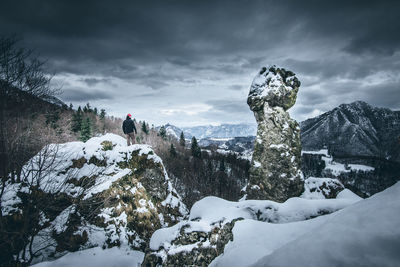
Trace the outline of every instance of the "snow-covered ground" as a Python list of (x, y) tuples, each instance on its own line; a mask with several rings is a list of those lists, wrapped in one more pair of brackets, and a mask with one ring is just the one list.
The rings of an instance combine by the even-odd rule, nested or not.
[[(393, 186), (371, 197), (330, 215), (303, 222), (303, 226), (295, 222), (292, 227), (299, 227), (305, 230), (303, 234), (275, 247), (273, 251), (265, 251), (264, 255), (254, 266), (394, 266), (400, 266), (400, 181)], [(280, 239), (268, 238), (270, 245), (282, 243)], [(265, 232), (266, 236), (271, 236), (272, 232)], [(314, 223), (323, 220), (322, 222)]]
[[(179, 247), (173, 241), (183, 229), (187, 233), (196, 231), (203, 232), (210, 232), (215, 227), (238, 218), (243, 218), (236, 222), (232, 231), (233, 235), (233, 241), (229, 241), (224, 249), (224, 253), (215, 258), (210, 266), (262, 266), (400, 266), (400, 255), (397, 251), (400, 247), (400, 182), (390, 188), (367, 199), (363, 200), (349, 190), (345, 189), (339, 193), (336, 199), (316, 199), (292, 198), (284, 203), (277, 203), (270, 201), (260, 201), (250, 200), (238, 202), (232, 202), (214, 197), (207, 197), (195, 203), (191, 210), (189, 220), (180, 223), (173, 227), (161, 229), (155, 232), (151, 240), (150, 246), (154, 251), (164, 247), (164, 251), (159, 251), (159, 255), (172, 255), (183, 251), (188, 252), (195, 247), (206, 247), (210, 245), (208, 240)], [(317, 216), (322, 215), (321, 211), (333, 212), (327, 215)], [(324, 178), (324, 182), (334, 182), (334, 178), (328, 181)]]
[(32, 266), (39, 267), (75, 267), (79, 266), (90, 267), (98, 267), (102, 266), (113, 267), (136, 267), (140, 266), (142, 262), (144, 257), (144, 253), (139, 251), (135, 251), (128, 248), (121, 248), (115, 247), (108, 249), (102, 249), (98, 247), (90, 249), (69, 253), (62, 257), (54, 261), (48, 262), (43, 262)]
[[(224, 254), (215, 259), (213, 266), (244, 266), (249, 263), (254, 263), (263, 256), (265, 251), (275, 248), (276, 244), (269, 245), (267, 240), (271, 238), (264, 234), (274, 232), (274, 238), (283, 243), (293, 240), (303, 232), (313, 228), (325, 219), (309, 220), (323, 214), (332, 213), (362, 200), (348, 189), (341, 191), (336, 199), (318, 199), (296, 198), (291, 198), (282, 203), (266, 200), (245, 200), (238, 202), (229, 201), (216, 197), (207, 197), (195, 203), (191, 209), (188, 221), (183, 221), (172, 227), (157, 230), (153, 235), (150, 242), (150, 248), (163, 258), (183, 251), (189, 252), (194, 248), (214, 247), (209, 240), (203, 240), (192, 244), (178, 245), (174, 242), (182, 232), (187, 233), (197, 232), (212, 233), (216, 227), (220, 227), (236, 219), (240, 219), (233, 228), (234, 241), (227, 244)], [(301, 222), (298, 226), (293, 222)], [(233, 259), (233, 255), (240, 255)], [(312, 221), (310, 225), (305, 222)]]
[(363, 171), (368, 172), (376, 170), (375, 169), (375, 168), (370, 166), (359, 164), (347, 164), (347, 166), (344, 164), (337, 162), (334, 161), (332, 156), (328, 154), (328, 150), (326, 149), (320, 149), (322, 150), (314, 151), (303, 151), (300, 153), (305, 154), (311, 154), (322, 155), (322, 159), (325, 163), (325, 170), (329, 171), (336, 176), (341, 174), (339, 173), (343, 173), (353, 171)]
[[(150, 243), (150, 249), (157, 250), (162, 246), (169, 250), (170, 254), (180, 253), (184, 251), (188, 252), (195, 247), (208, 246), (207, 241), (202, 244), (179, 246), (171, 245), (171, 241), (178, 236), (183, 226), (186, 233), (195, 231), (206, 232), (212, 231), (213, 225), (229, 221), (236, 217), (244, 220), (237, 221), (233, 229), (233, 241), (229, 241), (221, 255), (214, 259), (210, 266), (227, 266), (231, 267), (240, 266), (377, 266), (399, 266), (400, 258), (398, 251), (400, 247), (400, 182), (390, 188), (367, 199), (363, 200), (346, 189), (339, 193), (336, 199), (313, 199), (293, 198), (281, 204), (270, 201), (257, 201), (251, 200), (239, 202), (233, 202), (213, 197), (208, 197), (201, 200), (194, 205), (191, 211), (189, 221), (184, 221), (172, 227), (160, 229), (154, 233)], [(137, 266), (143, 261), (143, 253), (115, 248), (105, 250), (94, 248), (85, 251), (70, 253), (54, 262), (47, 262), (35, 265), (39, 267), (56, 266)], [(328, 208), (342, 209), (331, 214), (309, 219), (315, 211)], [(268, 218), (274, 213), (275, 223), (259, 220), (256, 210), (261, 210), (261, 217)]]

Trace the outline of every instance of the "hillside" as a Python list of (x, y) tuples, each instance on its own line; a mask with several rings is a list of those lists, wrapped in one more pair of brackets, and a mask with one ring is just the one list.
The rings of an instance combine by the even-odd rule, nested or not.
[(317, 117), (301, 122), (301, 129), (302, 133), (301, 137), (303, 150), (318, 150), (326, 147), (334, 157), (372, 157), (384, 159), (392, 161), (400, 162), (400, 111), (392, 111), (388, 109), (375, 107), (361, 101), (357, 101), (350, 104), (343, 104), (336, 108)]
[[(1, 166), (0, 175), (6, 176), (10, 173), (17, 176), (20, 171), (22, 166), (44, 146), (51, 143), (61, 143), (83, 139), (87, 139), (93, 136), (107, 132), (111, 133), (122, 134), (121, 126), (122, 120), (107, 116), (104, 111), (102, 112), (96, 108), (90, 107), (89, 103), (82, 108), (73, 109), (72, 106), (69, 107), (54, 96), (45, 96), (39, 97), (14, 87), (0, 88), (5, 98), (2, 108), (4, 122), (1, 125), (1, 144), (0, 148), (1, 162)], [(82, 136), (82, 129), (85, 127), (86, 132), (85, 136)], [(18, 177), (11, 176), (13, 179)]]

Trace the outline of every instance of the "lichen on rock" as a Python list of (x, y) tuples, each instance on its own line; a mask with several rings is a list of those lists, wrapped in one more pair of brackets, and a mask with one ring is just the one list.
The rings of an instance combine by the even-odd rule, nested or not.
[(254, 113), (258, 126), (256, 139), (250, 172), (249, 184), (246, 189), (247, 199), (267, 199), (282, 202), (291, 197), (298, 196), (303, 192), (303, 176), (301, 170), (301, 153), (300, 130), (298, 123), (291, 118), (287, 110), (295, 104), (298, 91), (300, 86), (300, 82), (293, 72), (274, 66), (268, 68), (263, 67), (253, 80), (248, 97), (247, 102), (250, 108)]

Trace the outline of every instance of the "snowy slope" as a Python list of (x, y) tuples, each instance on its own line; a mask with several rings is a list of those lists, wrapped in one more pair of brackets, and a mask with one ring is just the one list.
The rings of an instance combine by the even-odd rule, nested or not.
[(264, 257), (253, 266), (400, 266), (400, 255), (399, 251), (400, 245), (400, 182), (380, 193), (333, 214), (326, 216), (326, 220), (312, 230), (279, 246), (275, 250), (266, 252)]
[(81, 251), (70, 253), (54, 261), (48, 262), (43, 262), (32, 266), (39, 267), (74, 267), (78, 266), (93, 267), (105, 266), (110, 267), (130, 267), (128, 266), (136, 267), (140, 265), (144, 257), (144, 253), (139, 251), (135, 251), (128, 248), (121, 248), (115, 247), (108, 249), (103, 250), (102, 248), (97, 247)]
[(329, 147), (333, 154), (347, 156), (369, 156), (385, 158), (395, 161), (400, 161), (400, 144), (397, 137), (400, 136), (400, 112), (382, 108), (373, 107), (362, 101), (358, 101), (348, 104), (343, 104), (336, 108), (317, 117), (309, 119), (300, 123), (303, 149), (308, 150), (315, 150), (323, 148), (324, 146)]

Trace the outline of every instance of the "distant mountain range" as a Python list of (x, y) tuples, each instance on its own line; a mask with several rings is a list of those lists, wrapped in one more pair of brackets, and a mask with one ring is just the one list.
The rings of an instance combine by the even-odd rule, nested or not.
[(179, 128), (171, 124), (166, 124), (165, 126), (167, 134), (178, 138), (183, 130), (186, 139), (191, 139), (194, 135), (197, 139), (216, 138), (229, 138), (240, 137), (255, 136), (257, 129), (257, 124), (224, 124), (217, 126), (208, 125), (204, 126), (186, 127)]
[[(301, 131), (301, 137), (303, 150), (319, 150), (325, 148), (329, 149), (329, 153), (337, 157), (374, 157), (393, 161), (400, 162), (400, 111), (393, 111), (389, 109), (374, 107), (362, 101), (358, 101), (348, 104), (343, 104), (334, 109), (314, 118), (308, 119), (300, 123)], [(221, 146), (224, 140), (215, 140), (224, 138), (233, 139), (236, 137), (255, 137), (258, 125), (252, 124), (223, 124), (219, 126), (200, 126), (179, 128), (170, 124), (165, 125), (168, 134), (178, 137), (183, 130), (186, 139), (190, 139), (193, 135), (198, 139), (206, 139), (201, 144), (208, 146), (214, 143)], [(241, 142), (243, 142), (243, 139), (235, 139)], [(232, 146), (232, 140), (230, 140), (230, 146)], [(249, 140), (254, 140), (254, 138), (249, 138)]]
[[(368, 196), (385, 189), (400, 179), (400, 111), (393, 111), (388, 109), (375, 107), (361, 101), (348, 104), (343, 104), (338, 107), (319, 116), (304, 121), (300, 123), (303, 154), (302, 161), (303, 172), (306, 176), (325, 177), (336, 177), (347, 187), (361, 195)], [(256, 125), (239, 124), (239, 125), (204, 126), (183, 129), (187, 139), (194, 135), (199, 139), (200, 146), (208, 150), (216, 150), (220, 153), (236, 152), (241, 158), (251, 159), (256, 130)], [(171, 125), (167, 125), (168, 133), (179, 132), (183, 130)]]

